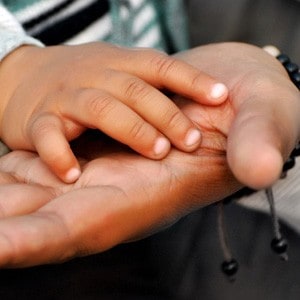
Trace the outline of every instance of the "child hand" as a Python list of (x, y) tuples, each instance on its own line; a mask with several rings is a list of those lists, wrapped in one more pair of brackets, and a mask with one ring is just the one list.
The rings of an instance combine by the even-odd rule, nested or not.
[(217, 105), (224, 101), (228, 94), (226, 87), (211, 77), (188, 64), (157, 51), (148, 49), (132, 49), (119, 47), (104, 43), (93, 43), (77, 46), (61, 46), (41, 48), (29, 46), (20, 47), (3, 60), (0, 65), (0, 89), (1, 93), (0, 116), (0, 136), (11, 149), (35, 150), (55, 174), (65, 182), (74, 182), (80, 175), (80, 168), (68, 142), (78, 136), (87, 128), (98, 129), (115, 139), (127, 145), (139, 153), (151, 159), (161, 159), (166, 156), (170, 149), (170, 143), (179, 149), (187, 152), (195, 150), (200, 144), (200, 132), (194, 123), (185, 116), (173, 102), (158, 89), (165, 89), (183, 95), (203, 104)]

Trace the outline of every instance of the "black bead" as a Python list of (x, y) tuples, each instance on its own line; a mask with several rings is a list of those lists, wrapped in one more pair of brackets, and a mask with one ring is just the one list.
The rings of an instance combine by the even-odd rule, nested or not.
[(298, 69), (298, 72), (296, 72), (290, 75), (290, 78), (292, 81), (300, 91), (300, 72)]
[(224, 261), (221, 266), (223, 273), (227, 275), (228, 276), (232, 276), (236, 274), (238, 270), (239, 266), (237, 261), (234, 259), (229, 260), (231, 261)]
[(286, 172), (287, 171), (294, 167), (295, 163), (295, 158), (293, 157), (289, 157), (285, 163), (284, 163), (283, 167), (282, 172)]
[(282, 238), (274, 238), (271, 242), (271, 247), (274, 252), (278, 254), (282, 254), (286, 252), (288, 247), (288, 245), (287, 240), (281, 237)]
[(290, 62), (290, 58), (285, 54), (279, 54), (277, 57), (278, 60), (284, 65)]
[(297, 72), (293, 74), (292, 73), (291, 79), (292, 77), (293, 82), (300, 82), (300, 72), (299, 71)]
[(296, 64), (292, 62), (288, 62), (290, 63), (287, 63), (284, 65), (286, 69), (290, 76), (294, 73), (298, 72), (299, 68), (300, 67)]
[(300, 155), (300, 145), (299, 142), (293, 150), (291, 154), (292, 157), (295, 157)]

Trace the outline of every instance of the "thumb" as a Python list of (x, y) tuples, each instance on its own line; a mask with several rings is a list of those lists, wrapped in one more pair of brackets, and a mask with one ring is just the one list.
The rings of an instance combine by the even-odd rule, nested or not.
[[(271, 99), (264, 99), (260, 97), (253, 97), (244, 102), (239, 108), (235, 119), (229, 132), (227, 155), (229, 165), (233, 173), (239, 181), (248, 186), (255, 189), (260, 189), (265, 188), (273, 184), (279, 177), (282, 171), (283, 164), (286, 160), (297, 142), (299, 135), (300, 128), (299, 115), (300, 110), (299, 106), (300, 102), (299, 95), (294, 94), (283, 98), (278, 95)], [(272, 95), (277, 94), (272, 91)]]

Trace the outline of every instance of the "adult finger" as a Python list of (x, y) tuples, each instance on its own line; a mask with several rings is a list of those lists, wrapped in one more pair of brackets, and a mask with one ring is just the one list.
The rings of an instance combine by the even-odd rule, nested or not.
[[(58, 178), (54, 174), (41, 160), (39, 156), (35, 153), (26, 151), (19, 150), (15, 150), (11, 152), (0, 158), (0, 170), (2, 173), (8, 180), (7, 180), (2, 183), (21, 183), (36, 184), (41, 185), (47, 187), (55, 187), (61, 190), (71, 186), (65, 184)], [(10, 178), (11, 182), (9, 180)]]
[[(51, 206), (47, 205), (42, 209), (34, 213), (26, 215), (8, 218), (0, 220), (0, 267), (21, 267), (52, 262), (60, 262), (75, 256), (89, 254), (103, 251), (121, 241), (121, 237), (126, 231), (124, 226), (119, 227), (118, 224), (107, 216), (112, 215), (122, 218), (122, 214), (128, 215), (130, 209), (130, 205), (127, 200), (119, 203), (120, 199), (124, 199), (124, 195), (117, 190), (114, 190), (110, 187), (99, 188), (95, 187), (80, 190), (65, 194), (57, 198)], [(115, 227), (108, 229), (111, 224), (115, 224)], [(112, 231), (116, 234), (111, 235)], [(124, 224), (123, 219), (121, 224)]]
[(50, 188), (34, 185), (18, 183), (11, 184), (0, 185), (0, 218), (5, 218), (20, 215), (27, 214), (37, 210), (44, 205), (54, 197), (54, 193), (52, 192)]
[[(59, 262), (77, 256), (87, 255), (104, 251), (120, 243), (151, 232), (155, 228), (163, 226), (179, 217), (176, 205), (167, 209), (162, 209), (162, 203), (171, 205), (165, 198), (165, 193), (156, 194), (149, 189), (146, 194), (144, 187), (137, 183), (134, 188), (127, 192), (117, 186), (108, 183), (103, 186), (99, 185), (86, 188), (78, 189), (60, 196), (50, 202), (34, 213), (0, 220), (0, 267), (21, 267), (52, 262)], [(169, 193), (173, 195), (178, 194), (175, 189)], [(156, 201), (149, 201), (151, 199)]]
[(17, 180), (12, 174), (5, 172), (1, 172), (0, 170), (0, 185), (10, 184), (13, 183), (17, 182)]

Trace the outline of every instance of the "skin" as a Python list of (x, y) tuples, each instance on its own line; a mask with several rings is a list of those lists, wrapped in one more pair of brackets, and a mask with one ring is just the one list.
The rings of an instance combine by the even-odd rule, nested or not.
[(74, 182), (80, 175), (80, 168), (77, 160), (69, 146), (69, 142), (77, 137), (88, 128), (97, 128), (120, 142), (124, 143), (139, 153), (151, 159), (162, 159), (169, 153), (171, 144), (181, 150), (189, 152), (194, 151), (201, 143), (201, 135), (194, 123), (184, 115), (168, 97), (159, 90), (164, 89), (189, 97), (200, 103), (215, 105), (224, 101), (227, 97), (227, 89), (223, 84), (223, 93), (216, 96), (212, 93), (217, 81), (193, 66), (156, 50), (144, 49), (132, 49), (114, 46), (106, 43), (91, 43), (86, 45), (72, 46), (39, 47), (25, 46), (17, 49), (0, 63), (0, 88), (1, 92), (0, 111), (0, 138), (12, 149), (17, 149), (37, 151), (42, 159), (59, 178), (66, 182)]
[(73, 148), (82, 166), (82, 175), (75, 184), (66, 184), (59, 181), (36, 154), (23, 151), (14, 151), (0, 159), (1, 180), (0, 195), (1, 218), (0, 223), (0, 264), (4, 267), (20, 267), (53, 262), (59, 262), (75, 257), (104, 251), (120, 243), (131, 241), (146, 236), (171, 224), (190, 212), (220, 200), (245, 185), (255, 188), (268, 187), (278, 179), (284, 161), (299, 139), (300, 130), (299, 117), (300, 109), (299, 92), (290, 81), (284, 69), (276, 60), (259, 48), (249, 45), (233, 43), (225, 43), (200, 47), (180, 54), (181, 58), (225, 82), (229, 89), (229, 99), (221, 105), (212, 107), (193, 102), (181, 96), (174, 96), (174, 100), (183, 112), (192, 119), (202, 132), (202, 145), (193, 153), (185, 153), (174, 148), (165, 159), (158, 161), (150, 160), (140, 155), (96, 132), (87, 133), (73, 143)]

